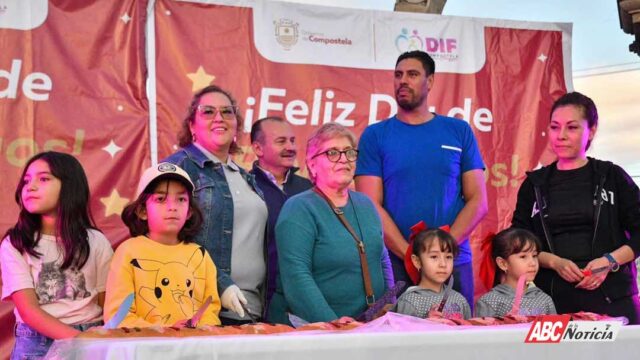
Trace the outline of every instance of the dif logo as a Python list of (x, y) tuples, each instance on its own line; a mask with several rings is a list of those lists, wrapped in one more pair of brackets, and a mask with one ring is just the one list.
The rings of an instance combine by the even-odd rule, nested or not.
[(29, 30), (34, 29), (43, 24), (46, 19), (48, 12), (48, 0), (29, 0), (25, 1), (15, 0), (0, 0), (0, 29)]
[(446, 38), (424, 37), (420, 36), (417, 29), (414, 29), (410, 35), (409, 32), (406, 28), (403, 28), (395, 40), (395, 45), (398, 51), (402, 53), (407, 51), (420, 50), (427, 52), (435, 58), (453, 60), (457, 59), (457, 55), (458, 43), (456, 38)]

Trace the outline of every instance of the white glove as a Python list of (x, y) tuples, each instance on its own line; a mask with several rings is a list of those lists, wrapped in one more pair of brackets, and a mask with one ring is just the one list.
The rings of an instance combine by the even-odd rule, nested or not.
[(247, 301), (245, 297), (240, 289), (237, 285), (231, 285), (222, 293), (221, 298), (221, 303), (223, 307), (229, 310), (234, 312), (243, 319), (245, 315), (245, 313), (241, 303), (246, 305)]

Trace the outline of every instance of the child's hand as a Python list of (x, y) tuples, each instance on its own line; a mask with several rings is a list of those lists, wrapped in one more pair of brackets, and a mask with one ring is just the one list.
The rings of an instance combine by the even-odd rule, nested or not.
[(70, 327), (69, 332), (61, 336), (60, 339), (71, 338), (75, 337), (80, 334), (82, 332), (72, 327)]
[(437, 304), (435, 304), (430, 310), (427, 315), (427, 318), (445, 318), (444, 313), (437, 310), (437, 309), (439, 305)]
[(179, 328), (185, 328), (187, 323), (189, 319), (183, 319), (178, 321), (172, 325), (172, 327)]
[(388, 312), (392, 310), (395, 305), (393, 304), (386, 304), (376, 315), (375, 313), (374, 319), (376, 319), (380, 317), (385, 315)]

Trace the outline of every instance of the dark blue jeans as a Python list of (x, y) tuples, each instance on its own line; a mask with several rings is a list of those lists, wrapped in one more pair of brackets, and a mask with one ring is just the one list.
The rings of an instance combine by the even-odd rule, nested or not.
[[(474, 303), (474, 280), (472, 264), (470, 261), (469, 263), (456, 266), (455, 265), (453, 270), (454, 282), (453, 289), (457, 291), (463, 295), (469, 304), (472, 313), (473, 315)], [(413, 283), (406, 272), (404, 265), (404, 261), (392, 254), (390, 255), (395, 281), (405, 281), (408, 287), (413, 285)]]
[[(34, 359), (41, 359), (46, 355), (54, 340), (41, 334), (26, 324), (20, 322), (16, 324), (14, 332), (15, 338), (15, 344), (10, 358), (11, 360)], [(104, 324), (101, 320), (100, 322), (96, 322), (71, 326), (78, 330), (84, 331), (94, 326), (100, 326)]]

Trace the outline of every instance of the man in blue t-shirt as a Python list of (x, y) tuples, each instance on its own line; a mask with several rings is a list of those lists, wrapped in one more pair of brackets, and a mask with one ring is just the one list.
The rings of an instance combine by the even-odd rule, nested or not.
[(460, 246), (460, 255), (454, 260), (454, 288), (463, 294), (473, 307), (473, 281), (472, 256), (468, 238), (474, 228), (487, 212), (487, 198), (483, 171), (484, 166), (474, 134), (467, 122), (431, 113), (428, 109), (427, 98), (434, 82), (435, 63), (427, 53), (422, 51), (412, 51), (401, 54), (397, 61), (394, 74), (394, 90), (398, 108), (396, 116), (368, 127), (361, 136), (356, 172), (356, 189), (367, 194), (373, 201), (382, 219), (386, 246), (390, 250), (395, 279), (412, 283), (404, 268), (403, 257), (407, 250), (410, 227), (422, 220), (431, 228), (450, 225), (452, 234)]

